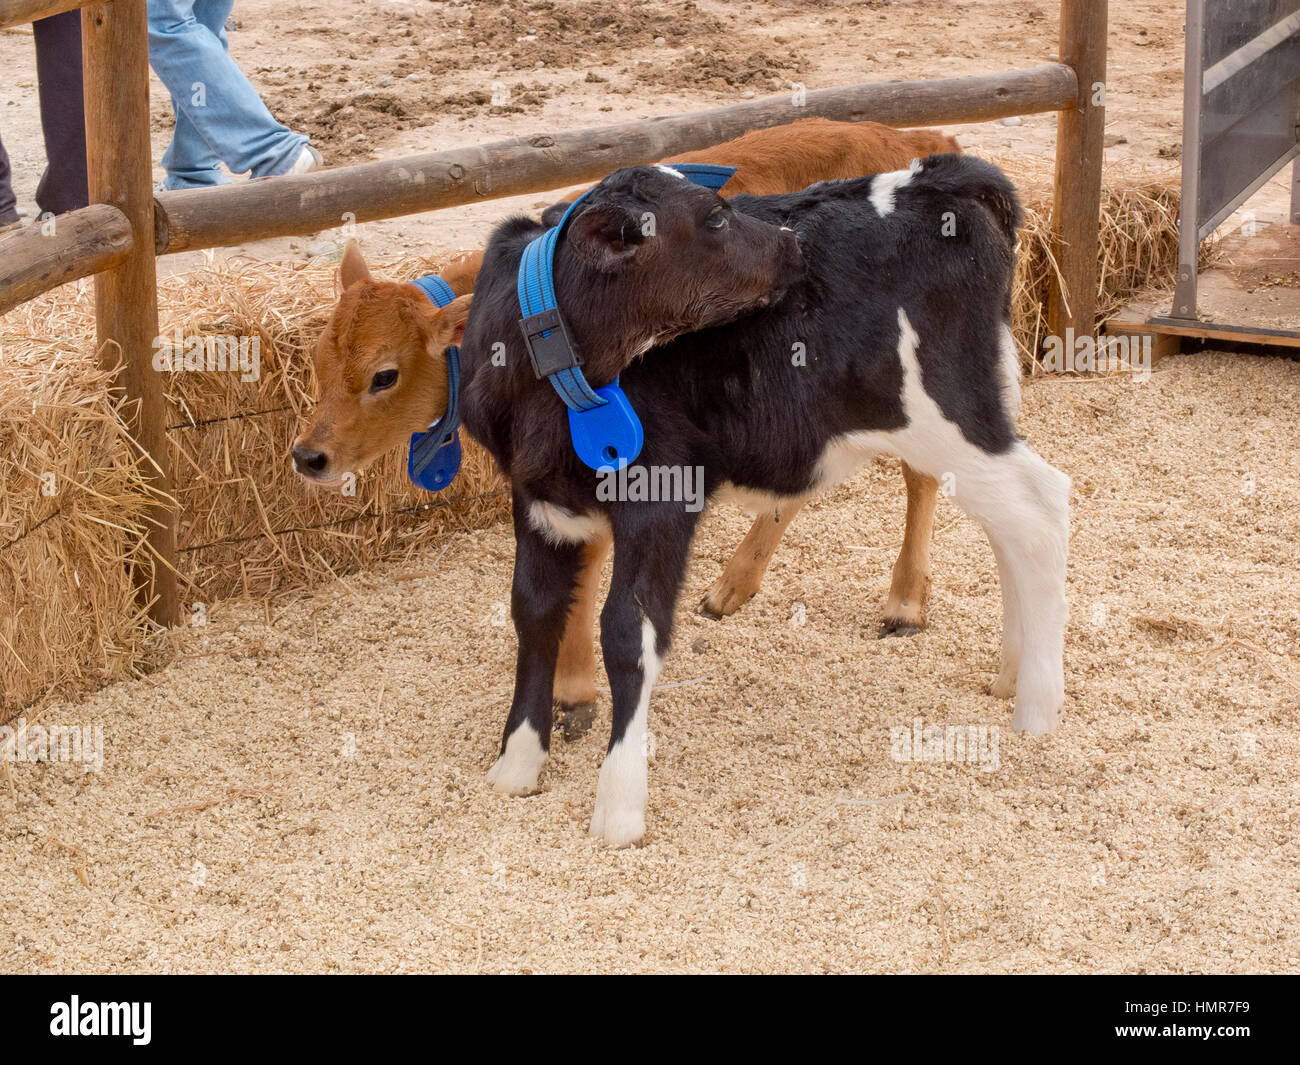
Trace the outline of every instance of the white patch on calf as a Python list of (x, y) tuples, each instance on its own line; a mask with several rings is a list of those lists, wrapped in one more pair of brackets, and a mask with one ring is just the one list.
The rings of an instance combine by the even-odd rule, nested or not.
[(665, 164), (654, 164), (655, 169), (659, 170), (664, 173), (684, 181), (688, 179), (685, 176), (670, 166)]
[(828, 491), (852, 475), (868, 460), (875, 457), (897, 455), (892, 439), (895, 434), (891, 432), (871, 431), (861, 431), (842, 435), (829, 441), (815, 467), (813, 487), (814, 492)]
[(749, 489), (737, 486), (730, 482), (723, 482), (718, 488), (711, 500), (737, 506), (751, 516), (756, 516), (791, 507), (801, 507), (807, 498), (803, 496), (782, 496), (759, 490)]
[(908, 169), (876, 175), (873, 179), (869, 198), (881, 218), (885, 217), (894, 211), (895, 204), (895, 196), (898, 189), (906, 186), (921, 169), (919, 161), (913, 160)]
[(610, 531), (610, 526), (605, 516), (599, 513), (577, 514), (559, 505), (543, 501), (535, 501), (530, 504), (528, 513), (530, 524), (553, 544), (577, 544), (586, 543)]
[(530, 722), (524, 721), (507, 739), (504, 750), (487, 774), (488, 779), (496, 792), (513, 795), (524, 795), (534, 793), (538, 787), (538, 778), (547, 756), (537, 732)]
[(654, 627), (648, 619), (642, 619), (642, 683), (634, 715), (622, 737), (608, 752), (601, 767), (594, 810), (589, 834), (612, 846), (623, 847), (640, 841), (645, 832), (645, 811), (648, 799), (647, 744), (648, 712), (652, 690), (662, 666), (662, 660), (656, 652), (656, 636)]

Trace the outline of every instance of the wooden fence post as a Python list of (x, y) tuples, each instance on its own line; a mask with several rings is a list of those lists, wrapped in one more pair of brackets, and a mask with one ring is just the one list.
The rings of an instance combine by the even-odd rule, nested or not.
[[(152, 369), (153, 344), (158, 332), (150, 126), (146, 0), (114, 0), (87, 6), (82, 11), (84, 86), (90, 201), (110, 204), (124, 213), (132, 229), (132, 249), (119, 266), (95, 276), (97, 336), (105, 360), (111, 365), (121, 361), (118, 384), (134, 407), (131, 422), (132, 433), (146, 455), (145, 466), (155, 488), (171, 496), (171, 456), (165, 430), (165, 404), (161, 376)], [(136, 580), (142, 597), (152, 601), (150, 616), (167, 627), (178, 622), (179, 606), (176, 574), (177, 516), (175, 508), (161, 502), (149, 511), (148, 542), (154, 556), (149, 572), (142, 569)]]
[(1054, 278), (1048, 304), (1048, 335), (1064, 337), (1066, 329), (1073, 326), (1076, 336), (1095, 335), (1096, 325), (1101, 184), (1104, 138), (1108, 0), (1062, 0), (1060, 22), (1060, 61), (1076, 70), (1079, 94), (1075, 107), (1059, 112), (1054, 192), (1055, 252), (1065, 287), (1064, 293)]

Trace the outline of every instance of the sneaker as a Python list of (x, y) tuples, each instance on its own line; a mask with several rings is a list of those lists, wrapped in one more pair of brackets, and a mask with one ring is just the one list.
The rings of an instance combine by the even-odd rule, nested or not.
[(295, 175), (304, 174), (319, 168), (323, 165), (323, 159), (319, 151), (309, 144), (305, 144), (291, 167), (284, 173), (288, 175)]

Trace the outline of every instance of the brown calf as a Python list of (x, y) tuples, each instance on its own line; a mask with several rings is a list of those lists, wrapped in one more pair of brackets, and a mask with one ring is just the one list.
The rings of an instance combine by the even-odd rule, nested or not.
[[(471, 253), (441, 273), (459, 298), (446, 308), (435, 308), (417, 286), (373, 279), (355, 242), (348, 242), (339, 271), (342, 295), (314, 355), (319, 393), (315, 419), (293, 445), (294, 464), (302, 475), (323, 484), (336, 483), (346, 471), (358, 472), (383, 454), (406, 444), (411, 433), (422, 431), (446, 409), (447, 385), (442, 350), (462, 336), (482, 252)], [(870, 122), (846, 123), (811, 117), (785, 126), (752, 131), (716, 147), (674, 156), (665, 162), (715, 162), (739, 168), (724, 188), (727, 195), (793, 192), (816, 182), (896, 170), (931, 153), (960, 151), (956, 141), (936, 130), (897, 130)], [(610, 543), (606, 537), (590, 543), (559, 653), (554, 689), (558, 725), (568, 738), (588, 728), (596, 698), (593, 626), (597, 588)], [(907, 492), (906, 528), (882, 622), (881, 635), (915, 632), (923, 627), (937, 483), (903, 466)], [(702, 599), (701, 610), (715, 618), (731, 614), (757, 592), (768, 564), (787, 526), (803, 505), (802, 501), (760, 514), (723, 573)]]
[[(819, 181), (850, 178), (905, 168), (913, 160), (937, 153), (960, 153), (956, 139), (935, 129), (900, 130), (869, 121), (850, 123), (813, 117), (776, 127), (750, 131), (724, 144), (668, 157), (660, 162), (683, 163), (717, 163), (738, 167), (721, 191), (727, 196), (776, 194), (800, 190)], [(568, 191), (562, 199), (573, 199), (593, 186), (582, 186)]]

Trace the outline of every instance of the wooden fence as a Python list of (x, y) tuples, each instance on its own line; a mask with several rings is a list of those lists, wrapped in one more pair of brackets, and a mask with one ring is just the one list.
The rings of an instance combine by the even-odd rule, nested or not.
[[(1031, 113), (1058, 112), (1054, 207), (1056, 254), (1064, 284), (1053, 291), (1048, 320), (1054, 335), (1095, 331), (1108, 6), (1106, 0), (1061, 0), (1059, 61), (993, 75), (852, 85), (760, 99), (733, 106), (564, 133), (538, 134), (464, 148), (196, 191), (152, 193), (146, 0), (80, 3), (75, 0), (0, 0), (0, 28), (81, 7), (90, 206), (60, 217), (52, 235), (33, 225), (0, 238), (0, 313), (66, 282), (94, 275), (98, 345), (105, 363), (118, 368), (117, 384), (133, 403), (133, 436), (150, 460), (154, 487), (170, 495), (172, 473), (166, 444), (162, 380), (150, 367), (158, 328), (155, 256), (276, 236), (312, 233), (350, 221), (363, 222), (556, 188), (599, 178), (614, 169), (716, 144), (751, 130), (815, 116), (848, 121), (871, 120), (899, 127), (973, 122)], [(141, 575), (139, 589), (155, 620), (169, 626), (179, 621), (175, 510), (160, 505), (153, 515), (147, 540), (158, 563)]]

